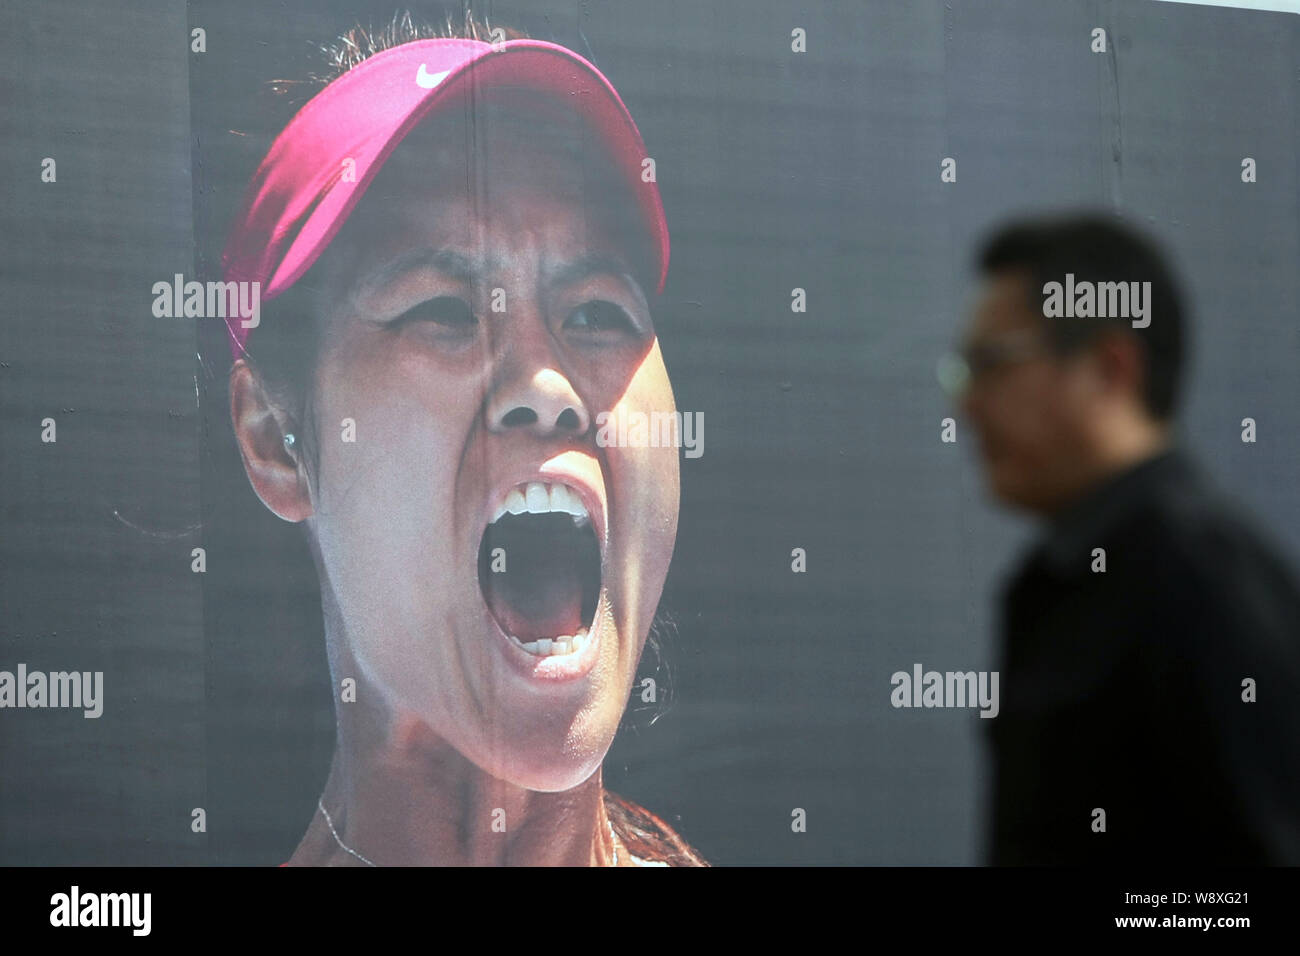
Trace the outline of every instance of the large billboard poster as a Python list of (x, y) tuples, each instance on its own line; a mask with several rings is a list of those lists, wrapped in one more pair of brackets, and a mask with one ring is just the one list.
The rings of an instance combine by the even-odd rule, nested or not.
[[(1299, 16), (1285, 4), (1009, 0), (889, 2), (555, 0), (403, 5), (363, 0), (6, 3), (0, 32), (5, 193), (0, 364), (0, 865), (39, 868), (161, 867), (666, 866), (941, 867), (1293, 867), (1300, 863), (1300, 382)], [(1226, 882), (1117, 883), (1089, 917), (1238, 918)], [(35, 919), (53, 927), (102, 925), (108, 918), (84, 879)]]

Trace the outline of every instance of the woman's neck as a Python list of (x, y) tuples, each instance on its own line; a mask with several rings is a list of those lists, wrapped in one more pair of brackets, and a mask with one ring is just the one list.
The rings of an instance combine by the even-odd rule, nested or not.
[[(338, 742), (319, 808), (290, 863), (297, 865), (447, 865), (608, 865), (616, 859), (599, 770), (578, 787), (558, 793), (533, 792), (491, 777), (415, 718), (376, 713), (358, 702), (338, 706)], [(358, 693), (359, 699), (375, 699), (378, 694)]]

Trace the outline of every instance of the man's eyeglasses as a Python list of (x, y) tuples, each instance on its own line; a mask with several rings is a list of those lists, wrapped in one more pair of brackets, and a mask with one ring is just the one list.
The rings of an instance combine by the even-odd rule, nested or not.
[(965, 392), (973, 383), (1002, 368), (1029, 360), (1049, 351), (1049, 347), (1038, 330), (1024, 329), (969, 344), (958, 351), (948, 353), (940, 358), (937, 371), (940, 384), (949, 395), (958, 396)]

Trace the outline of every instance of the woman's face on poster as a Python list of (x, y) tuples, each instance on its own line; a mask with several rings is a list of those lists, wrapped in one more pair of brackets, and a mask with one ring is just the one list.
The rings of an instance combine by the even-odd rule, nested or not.
[[(315, 268), (322, 346), (315, 376), (314, 414), (318, 450), (309, 526), (318, 549), (326, 614), (335, 616), (357, 669), (358, 694), (376, 694), (389, 717), (416, 722), (499, 779), (535, 790), (564, 791), (586, 780), (604, 758), (623, 713), (668, 567), (676, 532), (680, 483), (676, 448), (599, 445), (596, 416), (674, 411), (674, 399), (630, 246), (607, 200), (563, 143), (548, 145), (533, 127), (488, 115), (471, 126), (432, 123), (406, 140), (392, 156)], [(559, 654), (556, 642), (587, 633)]]

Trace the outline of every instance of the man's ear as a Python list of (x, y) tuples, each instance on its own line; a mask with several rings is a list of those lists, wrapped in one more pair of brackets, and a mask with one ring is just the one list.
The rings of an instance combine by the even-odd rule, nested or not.
[(299, 522), (311, 516), (313, 512), (307, 483), (296, 456), (287, 449), (284, 442), (285, 434), (292, 429), (289, 417), (270, 400), (253, 370), (243, 358), (233, 364), (229, 382), (232, 424), (247, 475), (255, 492), (268, 509), (286, 521)]
[(1113, 390), (1134, 395), (1140, 403), (1145, 381), (1144, 358), (1142, 345), (1132, 333), (1117, 331), (1101, 335), (1096, 345), (1095, 356), (1105, 388), (1108, 392)]

